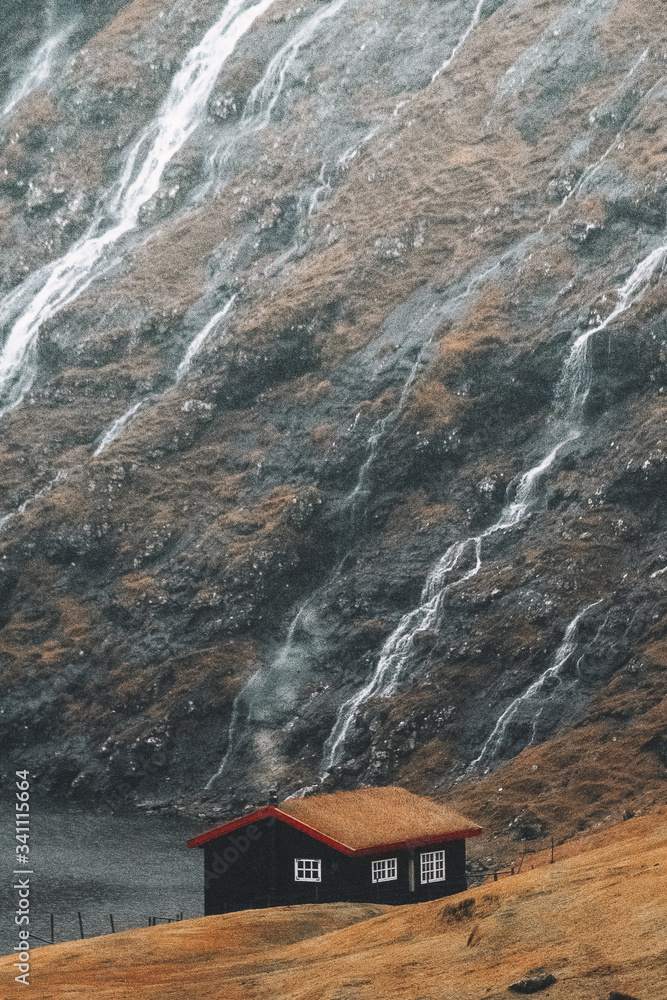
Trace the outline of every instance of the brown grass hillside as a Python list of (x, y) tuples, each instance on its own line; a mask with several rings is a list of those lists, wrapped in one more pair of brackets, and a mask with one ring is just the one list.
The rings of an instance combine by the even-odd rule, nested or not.
[[(44, 1000), (91, 997), (97, 1000), (190, 1000), (253, 1000), (266, 997), (297, 1000), (495, 1000), (509, 996), (508, 985), (535, 969), (554, 973), (557, 983), (538, 995), (553, 1000), (601, 1000), (613, 990), (643, 1000), (665, 1000), (667, 990), (667, 809), (663, 809), (558, 847), (554, 865), (546, 854), (532, 855), (519, 875), (489, 882), (450, 899), (397, 908), (343, 904), (281, 908), (205, 918), (39, 949), (33, 953), (33, 994)], [(3, 958), (4, 998), (23, 995), (18, 985), (12, 990), (12, 958)]]

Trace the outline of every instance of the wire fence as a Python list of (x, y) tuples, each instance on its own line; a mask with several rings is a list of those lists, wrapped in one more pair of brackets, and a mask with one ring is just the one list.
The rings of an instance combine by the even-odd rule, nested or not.
[[(166, 924), (182, 921), (185, 913), (181, 911), (172, 916), (150, 915), (147, 919), (147, 927), (156, 927), (159, 923)], [(31, 939), (48, 945), (57, 943), (56, 938), (56, 922), (54, 913), (50, 913), (50, 929), (48, 938), (40, 936), (32, 932), (30, 934)], [(85, 939), (84, 919), (83, 912), (76, 910), (80, 939)], [(109, 913), (108, 917), (110, 929), (110, 933), (114, 934), (118, 932), (113, 913)], [(88, 934), (88, 938), (102, 936), (98, 933)], [(63, 939), (63, 941), (72, 940), (70, 936)], [(123, 929), (135, 929), (135, 927), (128, 927)], [(146, 926), (142, 924), (137, 926)]]
[[(475, 886), (491, 880), (496, 881), (500, 878), (509, 877), (520, 874), (526, 861), (529, 851), (525, 850), (517, 863), (501, 867), (486, 864), (482, 870), (472, 870), (468, 867), (467, 876), (467, 882), (469, 887)], [(174, 916), (150, 915), (147, 919), (147, 925), (137, 925), (123, 929), (133, 929), (137, 926), (155, 927), (159, 924), (168, 924), (184, 920), (184, 911), (179, 911)], [(55, 914), (51, 912), (49, 937), (45, 938), (31, 932), (31, 939), (46, 944), (56, 944)], [(77, 910), (77, 919), (80, 939), (86, 938), (83, 913)], [(115, 934), (117, 930), (113, 913), (108, 913), (110, 933)], [(554, 838), (551, 837), (551, 854), (550, 863), (554, 863)], [(90, 937), (103, 936), (97, 933), (87, 935)], [(61, 940), (72, 940), (71, 936)]]
[[(487, 865), (481, 870), (467, 870), (467, 881), (469, 886), (475, 885), (479, 885), (491, 879), (495, 881), (502, 877), (512, 876), (520, 874), (526, 862), (527, 855), (534, 853), (526, 849), (522, 854), (518, 862), (502, 867), (495, 867), (492, 865)], [(553, 864), (555, 860), (554, 856), (555, 844), (554, 837), (551, 837), (551, 841), (550, 845), (551, 855), (549, 863)]]

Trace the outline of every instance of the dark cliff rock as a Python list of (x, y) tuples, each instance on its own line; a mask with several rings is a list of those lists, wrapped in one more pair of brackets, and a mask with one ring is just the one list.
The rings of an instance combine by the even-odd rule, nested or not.
[[(34, 25), (5, 11), (2, 140), (0, 152), (1, 416), (0, 645), (3, 765), (11, 769), (15, 749), (53, 795), (93, 796), (110, 804), (167, 803), (214, 813), (261, 799), (266, 791), (400, 781), (430, 792), (457, 788), (472, 812), (528, 840), (559, 824), (572, 828), (622, 808), (635, 764), (648, 800), (664, 795), (665, 524), (667, 308), (662, 272), (667, 257), (661, 28), (646, 5), (600, 0), (583, 5), (459, 1), (445, 18), (440, 4), (371, 8), (275, 1), (232, 44), (198, 113), (176, 102), (172, 82), (222, 12), (206, 0), (183, 5), (136, 0), (64, 10), (34, 2)], [(122, 235), (113, 238), (161, 121), (175, 145)], [(63, 260), (80, 275), (72, 293), (39, 307), (39, 293)], [(596, 777), (569, 801), (550, 759), (577, 780), (581, 749)], [(30, 77), (31, 58), (46, 39), (59, 36), (46, 74)], [(11, 334), (37, 315), (37, 326), (14, 371)], [(616, 778), (606, 778), (592, 745), (618, 748)], [(537, 469), (523, 509), (521, 476)], [(110, 241), (95, 259), (87, 238)], [(176, 121), (190, 136), (175, 149)]]

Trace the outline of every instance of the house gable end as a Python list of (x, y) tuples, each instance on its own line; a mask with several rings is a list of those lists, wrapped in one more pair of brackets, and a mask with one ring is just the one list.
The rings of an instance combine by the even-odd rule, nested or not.
[(274, 806), (269, 806), (248, 815), (229, 822), (191, 839), (187, 843), (189, 847), (194, 848), (204, 847), (208, 843), (251, 824), (256, 823), (263, 819), (271, 817), (306, 834), (310, 837), (323, 843), (337, 851), (349, 855), (360, 853), (348, 846), (333, 839), (286, 813)]

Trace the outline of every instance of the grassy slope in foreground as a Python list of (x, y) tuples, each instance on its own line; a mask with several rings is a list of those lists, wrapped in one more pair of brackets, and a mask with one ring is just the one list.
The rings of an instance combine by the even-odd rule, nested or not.
[[(40, 949), (33, 953), (33, 990), (41, 999), (90, 997), (102, 1000), (162, 1000), (197, 996), (197, 1000), (253, 1000), (270, 996), (288, 1000), (373, 1000), (380, 995), (384, 1000), (460, 1000), (508, 997), (507, 985), (534, 969), (543, 968), (556, 974), (558, 983), (539, 995), (555, 1000), (599, 1000), (613, 989), (646, 1000), (663, 1000), (667, 994), (667, 809), (663, 808), (558, 848), (557, 862), (551, 866), (545, 853), (529, 857), (535, 868), (447, 899), (414, 906), (390, 908), (346, 905), (282, 908), (206, 918)], [(12, 958), (2, 958), (3, 997), (22, 995), (19, 985), (12, 989)]]

